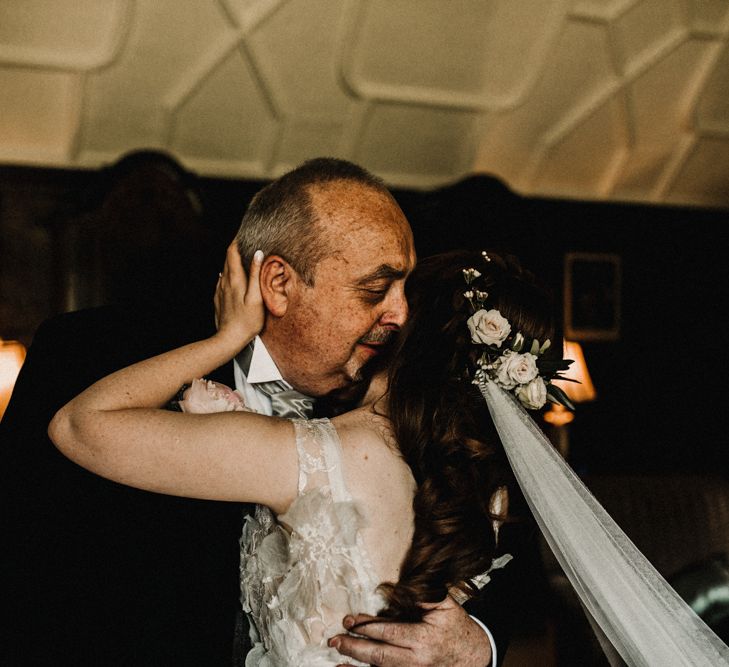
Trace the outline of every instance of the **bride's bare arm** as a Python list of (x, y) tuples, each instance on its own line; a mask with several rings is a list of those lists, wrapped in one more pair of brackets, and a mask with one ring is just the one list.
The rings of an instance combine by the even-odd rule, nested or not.
[(298, 469), (293, 428), (289, 421), (245, 412), (195, 415), (171, 412), (161, 409), (182, 385), (209, 373), (234, 357), (262, 329), (263, 313), (259, 282), (261, 256), (254, 258), (247, 281), (236, 249), (231, 245), (216, 293), (216, 309), (219, 314), (219, 329), (216, 335), (125, 368), (97, 382), (62, 408), (49, 425), (49, 435), (60, 451), (80, 465), (109, 479), (151, 491), (199, 498), (264, 503), (279, 511), (286, 509), (296, 494)]

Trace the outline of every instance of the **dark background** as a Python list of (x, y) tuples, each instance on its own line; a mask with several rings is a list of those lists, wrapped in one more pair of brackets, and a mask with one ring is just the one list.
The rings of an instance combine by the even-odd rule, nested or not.
[[(412, 225), (420, 257), (455, 247), (494, 248), (512, 252), (553, 288), (556, 307), (561, 308), (564, 253), (574, 251), (618, 253), (622, 262), (621, 337), (615, 342), (583, 342), (583, 348), (599, 398), (580, 407), (571, 428), (570, 460), (579, 473), (624, 472), (726, 472), (729, 456), (723, 415), (729, 407), (727, 305), (729, 210), (720, 210), (624, 205), (520, 197), (495, 178), (475, 176), (434, 191), (393, 190)], [(119, 299), (167, 308), (180, 307), (193, 298), (211, 296), (226, 245), (234, 234), (248, 202), (264, 182), (197, 178), (160, 154), (141, 153), (104, 170), (90, 172), (9, 167), (0, 169), (0, 336), (30, 343), (36, 326), (46, 317), (67, 310)]]

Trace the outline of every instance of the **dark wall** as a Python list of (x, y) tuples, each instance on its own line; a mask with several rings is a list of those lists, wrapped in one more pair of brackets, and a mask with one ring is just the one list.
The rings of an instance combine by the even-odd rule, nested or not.
[[(571, 461), (580, 472), (614, 470), (651, 471), (665, 470), (727, 471), (729, 458), (723, 415), (729, 403), (729, 386), (724, 378), (729, 368), (726, 335), (729, 312), (727, 301), (729, 211), (578, 202), (518, 197), (497, 180), (483, 175), (431, 192), (398, 190), (394, 193), (412, 224), (420, 257), (453, 247), (498, 248), (512, 252), (554, 288), (556, 305), (560, 308), (564, 252), (589, 251), (617, 253), (622, 259), (622, 329), (619, 341), (582, 343), (599, 398), (581, 406), (571, 428)], [(0, 335), (30, 342), (33, 330), (42, 319), (68, 307), (69, 270), (85, 289), (76, 289), (78, 307), (104, 298), (100, 291), (89, 287), (99, 269), (95, 241), (109, 223), (109, 194), (118, 171), (81, 172), (8, 168), (0, 169)], [(182, 199), (168, 196), (190, 216), (185, 233), (195, 242), (168, 247), (160, 268), (145, 260), (132, 268), (141, 279), (129, 282), (129, 297), (145, 294), (144, 284), (159, 283), (154, 297), (183, 304), (186, 291), (212, 290), (223, 254), (252, 195), (262, 186), (262, 182), (196, 178), (185, 173), (174, 182), (199, 200), (192, 214)], [(126, 206), (127, 197), (115, 194), (114, 207)], [(157, 218), (173, 214), (174, 209), (159, 208)], [(114, 215), (115, 224), (130, 218)], [(134, 205), (144, 208), (143, 198)]]
[(583, 472), (685, 470), (729, 472), (729, 439), (726, 434), (724, 414), (729, 402), (729, 386), (725, 380), (729, 366), (729, 304), (729, 263), (726, 256), (729, 245), (729, 211), (581, 202), (518, 197), (494, 179), (478, 176), (429, 194), (400, 193), (402, 204), (413, 224), (421, 255), (449, 247), (504, 247), (520, 257), (524, 263), (553, 287), (556, 300), (561, 305), (564, 253), (575, 251), (618, 253), (622, 266), (621, 337), (614, 342), (582, 342), (586, 359), (599, 396), (593, 403), (579, 405), (575, 421), (570, 426), (572, 464)]

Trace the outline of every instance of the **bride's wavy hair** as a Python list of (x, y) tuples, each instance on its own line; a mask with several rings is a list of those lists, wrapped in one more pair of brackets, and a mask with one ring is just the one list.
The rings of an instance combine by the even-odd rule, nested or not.
[(466, 322), (472, 313), (464, 293), (468, 288), (462, 270), (473, 267), (482, 274), (470, 288), (488, 291), (487, 308), (497, 308), (510, 322), (513, 330), (543, 341), (554, 336), (552, 298), (514, 258), (489, 252), (489, 262), (479, 252), (455, 251), (421, 259), (406, 286), (411, 313), (391, 359), (389, 374), (388, 411), (397, 444), (418, 485), (414, 498), (414, 534), (397, 582), (381, 584), (388, 605), (381, 615), (401, 620), (418, 621), (424, 615), (420, 603), (441, 601), (453, 587), (473, 597), (479, 592), (470, 580), (488, 570), (497, 551), (493, 520), (506, 521), (510, 517), (493, 513), (492, 500), (497, 491), (505, 487), (510, 496), (518, 491), (487, 407), (477, 387), (470, 382), (476, 369), (477, 347), (472, 344)]

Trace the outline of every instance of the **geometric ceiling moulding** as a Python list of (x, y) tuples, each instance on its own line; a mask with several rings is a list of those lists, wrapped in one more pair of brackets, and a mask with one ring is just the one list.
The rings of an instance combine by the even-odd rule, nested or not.
[(692, 202), (696, 196), (700, 192), (705, 204), (726, 207), (729, 200), (729, 180), (726, 175), (729, 171), (729, 137), (722, 138), (709, 137), (699, 139), (687, 154), (683, 163), (675, 175), (666, 195), (666, 200), (672, 203), (683, 204)]
[(640, 0), (576, 0), (573, 7), (571, 8), (570, 15), (576, 18), (594, 20), (608, 22), (613, 20)]
[(246, 45), (256, 62), (267, 88), (274, 97), (277, 107), (285, 114), (298, 117), (306, 116), (329, 117), (336, 115), (345, 116), (354, 100), (342, 86), (337, 65), (340, 53), (338, 38), (342, 21), (343, 4), (333, 3), (329, 0), (289, 0), (257, 26), (255, 30), (245, 36)]
[(274, 112), (249, 60), (241, 50), (235, 50), (199, 84), (176, 111), (171, 147), (187, 166), (207, 174), (242, 176), (265, 173), (279, 128)]
[(285, 0), (219, 0), (221, 7), (226, 13), (232, 23), (244, 33), (248, 32), (256, 27), (263, 21), (281, 5), (284, 4)]
[(725, 34), (729, 31), (729, 2), (726, 0), (699, 0), (695, 2), (686, 3), (686, 10), (688, 13), (691, 28), (697, 31), (707, 33), (714, 36), (719, 36)]
[[(168, 98), (178, 99), (190, 89), (189, 80), (197, 81), (201, 67), (213, 68), (207, 63), (211, 53), (221, 61), (225, 55), (218, 56), (218, 49), (231, 43), (231, 36), (236, 40), (236, 32), (216, 3), (187, 3), (183, 13), (175, 0), (137, 1), (134, 13), (134, 24), (123, 51), (113, 65), (88, 76), (84, 101), (85, 119), (81, 145), (81, 158), (84, 163), (96, 153), (112, 151), (106, 160), (111, 160), (133, 148), (162, 147), (167, 143), (172, 111)], [(231, 51), (237, 44), (232, 41)]]
[(387, 182), (406, 187), (431, 187), (456, 180), (468, 174), (472, 165), (478, 116), (475, 112), (381, 103), (374, 108), (364, 124), (362, 134), (354, 156), (355, 160), (383, 177)]
[(725, 133), (729, 138), (729, 44), (727, 44), (717, 59), (714, 68), (705, 84), (696, 108), (696, 122), (701, 131), (719, 133)]
[(101, 68), (113, 61), (118, 50), (123, 43), (132, 20), (133, 0), (16, 0), (3, 0), (0, 4), (0, 64), (4, 65), (85, 71)]
[(688, 31), (683, 22), (684, 16), (679, 0), (643, 0), (634, 4), (619, 17), (615, 21), (612, 28), (614, 37), (616, 55), (620, 61), (622, 71), (630, 76), (667, 53), (687, 36)]
[(0, 68), (0, 151), (0, 160), (12, 163), (48, 163), (62, 166), (66, 159), (70, 141), (76, 130), (78, 115), (78, 102), (80, 95), (77, 75), (59, 71), (27, 70), (19, 68)]
[(343, 77), (355, 95), (372, 100), (395, 101), (461, 109), (505, 110), (518, 106), (539, 76), (546, 57), (565, 17), (569, 3), (564, 0), (450, 0), (359, 0), (358, 4), (350, 0), (348, 34), (344, 40)]
[(569, 196), (569, 192), (577, 190), (588, 193), (594, 198), (604, 198), (616, 180), (620, 167), (626, 156), (628, 141), (624, 99), (622, 95), (618, 95), (597, 108), (587, 117), (580, 119), (579, 123), (569, 128), (565, 126), (559, 134), (555, 133), (548, 145), (544, 147), (540, 160), (536, 162), (530, 189), (538, 193), (553, 196)]

